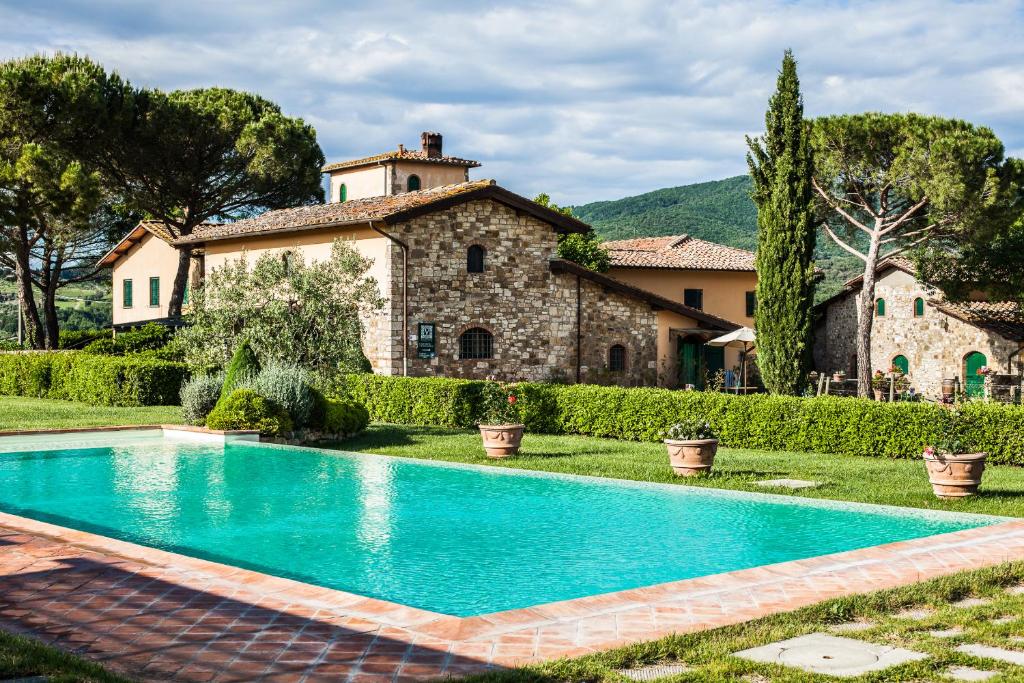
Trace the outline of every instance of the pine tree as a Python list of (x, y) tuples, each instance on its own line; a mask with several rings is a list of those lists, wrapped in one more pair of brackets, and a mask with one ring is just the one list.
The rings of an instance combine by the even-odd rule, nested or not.
[(774, 394), (797, 394), (801, 389), (812, 363), (813, 321), (815, 225), (812, 208), (813, 190), (813, 161), (809, 126), (803, 119), (803, 101), (800, 93), (795, 60), (791, 51), (786, 50), (777, 82), (777, 90), (770, 100), (765, 119), (767, 132), (760, 138), (746, 138), (750, 149), (747, 158), (753, 183), (751, 195), (758, 209), (758, 244), (756, 262), (758, 276), (756, 317), (758, 366), (766, 388)]

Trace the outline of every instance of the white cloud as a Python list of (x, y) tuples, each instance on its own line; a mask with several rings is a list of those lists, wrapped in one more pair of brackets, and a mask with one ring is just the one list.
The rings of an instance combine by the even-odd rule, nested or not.
[(808, 115), (869, 110), (916, 111), (961, 117), (994, 128), (1012, 150), (1024, 150), (1024, 25), (1020, 1), (972, 2), (909, 0), (897, 2), (698, 2), (694, 0), (579, 0), (564, 3), (510, 2), (489, 6), (442, 0), (386, 3), (295, 2), (245, 6), (194, 0), (162, 5), (115, 2), (70, 3), (33, 9), (0, 3), (0, 58), (53, 50), (85, 52), (137, 83), (168, 88), (220, 85), (258, 91), (315, 125), (328, 158), (337, 159), (417, 143), (420, 130), (442, 130), (448, 152), (484, 161), (475, 177), (494, 177), (511, 189), (529, 194), (547, 190), (560, 204), (604, 199), (745, 172), (743, 135), (760, 129), (783, 49), (791, 46), (797, 55)]

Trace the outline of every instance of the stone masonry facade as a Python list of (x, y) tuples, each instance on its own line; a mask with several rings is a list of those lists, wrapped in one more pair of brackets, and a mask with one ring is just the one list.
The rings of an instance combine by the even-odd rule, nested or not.
[[(581, 340), (580, 380), (631, 385), (654, 384), (657, 361), (657, 314), (648, 303), (616, 292), (605, 291), (600, 285), (580, 277), (577, 306), (577, 275), (551, 273), (549, 265), (557, 250), (557, 234), (551, 225), (496, 201), (484, 198), (440, 210), (385, 228), (408, 245), (408, 321), (410, 338), (406, 338), (409, 375), (499, 379), (509, 381), (576, 380), (577, 334)], [(376, 373), (398, 375), (402, 373), (402, 254), (399, 246), (393, 244), (389, 256), (391, 278), (384, 285), (391, 333), (383, 336), (379, 321), (368, 321), (365, 348)], [(493, 359), (460, 359), (460, 335), (470, 328), (482, 328), (493, 334)], [(416, 337), (419, 323), (435, 324), (436, 354), (433, 358), (418, 358)], [(618, 343), (626, 348), (625, 371), (610, 373), (607, 368), (609, 348)], [(483, 273), (467, 273), (467, 250), (474, 244), (485, 249)], [(582, 313), (577, 328), (577, 310)]]
[[(875, 317), (872, 333), (871, 354), (872, 370), (887, 370), (896, 356), (901, 355), (908, 359), (908, 376), (912, 384), (922, 395), (933, 398), (939, 396), (943, 379), (957, 378), (964, 383), (964, 359), (970, 353), (979, 352), (985, 355), (989, 366), (1001, 373), (1014, 374), (1018, 369), (1010, 367), (1011, 357), (1019, 347), (1018, 343), (950, 316), (925, 303), (923, 316), (914, 316), (914, 300), (921, 297), (925, 302), (935, 295), (908, 273), (896, 268), (880, 274), (876, 288), (876, 297), (885, 300), (885, 315)], [(852, 378), (856, 373), (856, 332), (860, 294), (858, 290), (837, 298), (828, 303), (817, 329), (814, 353), (816, 370), (829, 373), (844, 369)]]

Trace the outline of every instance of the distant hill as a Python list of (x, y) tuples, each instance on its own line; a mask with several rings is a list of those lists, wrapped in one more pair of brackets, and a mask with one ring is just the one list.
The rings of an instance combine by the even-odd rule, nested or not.
[[(634, 237), (688, 234), (703, 239), (754, 251), (757, 241), (757, 224), (756, 209), (749, 196), (750, 178), (744, 175), (721, 180), (661, 189), (635, 196), (611, 201), (604, 201), (573, 207), (574, 213), (582, 220), (592, 225), (600, 236), (607, 240), (625, 239)], [(817, 264), (825, 273), (825, 280), (819, 284), (817, 298), (821, 300), (837, 292), (842, 282), (860, 272), (860, 262), (839, 249), (826, 235), (820, 234), (818, 240)]]

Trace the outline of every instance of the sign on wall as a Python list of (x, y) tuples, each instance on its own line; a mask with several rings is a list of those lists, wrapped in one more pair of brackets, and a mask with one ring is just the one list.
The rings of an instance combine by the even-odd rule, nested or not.
[(436, 357), (436, 328), (434, 323), (418, 323), (417, 356), (424, 359)]

